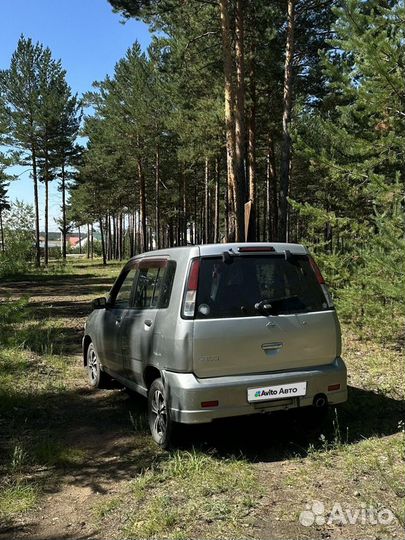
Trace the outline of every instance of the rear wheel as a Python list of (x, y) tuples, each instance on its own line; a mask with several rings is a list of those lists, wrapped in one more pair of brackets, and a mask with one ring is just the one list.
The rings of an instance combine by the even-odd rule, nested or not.
[(154, 440), (157, 444), (163, 448), (169, 448), (173, 443), (174, 422), (170, 419), (170, 412), (167, 401), (167, 394), (162, 379), (158, 378), (153, 381), (148, 393), (148, 420), (151, 433)]
[(101, 369), (101, 365), (100, 363), (95, 349), (93, 343), (90, 343), (87, 352), (87, 366), (88, 378), (90, 386), (94, 388), (108, 388), (111, 383), (111, 377)]

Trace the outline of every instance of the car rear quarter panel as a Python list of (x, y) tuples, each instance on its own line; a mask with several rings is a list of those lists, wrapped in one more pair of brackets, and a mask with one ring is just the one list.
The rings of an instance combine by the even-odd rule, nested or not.
[(161, 360), (153, 362), (161, 369), (166, 369), (176, 372), (191, 372), (193, 368), (193, 320), (188, 320), (182, 319), (181, 314), (184, 287), (187, 277), (187, 273), (190, 259), (199, 255), (199, 249), (197, 247), (189, 249), (177, 250), (173, 255), (172, 259), (176, 261), (176, 269), (169, 306), (167, 309), (162, 309), (157, 313), (156, 324), (156, 331), (159, 336), (159, 347), (158, 356)]

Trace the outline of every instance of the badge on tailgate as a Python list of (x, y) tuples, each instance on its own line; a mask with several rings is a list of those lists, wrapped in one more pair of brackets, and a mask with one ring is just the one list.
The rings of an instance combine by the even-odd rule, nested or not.
[(307, 382), (297, 382), (288, 384), (273, 386), (261, 387), (248, 389), (247, 392), (248, 401), (251, 402), (268, 400), (288, 398), (302, 396), (306, 395), (306, 390)]

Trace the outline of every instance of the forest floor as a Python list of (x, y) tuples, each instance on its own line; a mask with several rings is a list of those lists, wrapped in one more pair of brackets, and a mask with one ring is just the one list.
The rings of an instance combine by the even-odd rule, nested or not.
[(120, 268), (117, 264), (104, 268), (96, 263), (78, 261), (70, 264), (68, 271), (34, 275), (0, 285), (0, 297), (29, 297), (28, 317), (19, 323), (14, 343), (0, 349), (0, 539), (17, 539), (228, 538), (301, 538), (305, 539), (404, 538), (405, 475), (405, 445), (404, 436), (405, 373), (401, 351), (389, 346), (359, 340), (349, 328), (344, 329), (344, 354), (349, 374), (349, 400), (320, 423), (307, 409), (229, 420), (184, 430), (181, 448), (171, 453), (159, 450), (152, 442), (145, 422), (145, 399), (131, 396), (121, 388), (92, 392), (87, 385), (81, 357), (81, 338), (90, 300), (105, 294)]

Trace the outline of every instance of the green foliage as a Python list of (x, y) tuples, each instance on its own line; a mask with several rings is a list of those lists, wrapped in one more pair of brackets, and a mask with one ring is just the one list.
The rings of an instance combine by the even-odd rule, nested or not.
[(25, 273), (29, 267), (33, 257), (33, 245), (34, 241), (33, 226), (34, 218), (33, 211), (31, 206), (17, 200), (11, 204), (10, 209), (3, 212), (4, 242), (4, 251), (0, 251), (0, 277), (14, 276), (18, 274)]
[(404, 220), (400, 212), (396, 215), (380, 215), (375, 218), (376, 233), (364, 242), (364, 248), (358, 252), (358, 257), (347, 285), (339, 291), (339, 306), (341, 315), (346, 319), (354, 323), (361, 331), (362, 335), (383, 341), (398, 340), (402, 339), (404, 320), (405, 258)]
[[(298, 158), (308, 164), (301, 182), (294, 189), (292, 205), (305, 223), (301, 241), (311, 245), (334, 292), (339, 310), (343, 318), (355, 324), (363, 335), (383, 340), (402, 339), (405, 312), (403, 294), (405, 283), (404, 195), (405, 109), (402, 97), (405, 86), (402, 67), (399, 58), (403, 52), (404, 28), (403, 24), (404, 8), (399, 2), (393, 2), (390, 10), (374, 0), (363, 2), (352, 0), (338, 10), (332, 51), (324, 56), (324, 74), (329, 80), (330, 91), (319, 110), (302, 114), (295, 126), (296, 149)], [(308, 182), (308, 174), (313, 180)]]

